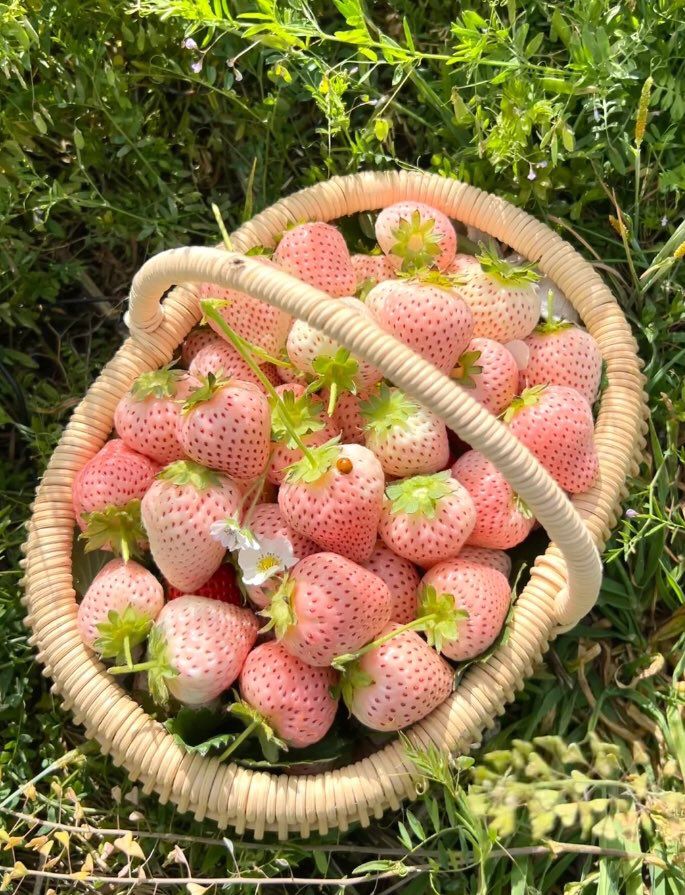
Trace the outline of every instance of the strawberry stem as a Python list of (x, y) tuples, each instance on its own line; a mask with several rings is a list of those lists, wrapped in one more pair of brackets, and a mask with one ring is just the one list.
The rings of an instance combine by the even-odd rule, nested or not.
[(227, 251), (234, 251), (233, 244), (222, 217), (220, 210), (216, 204), (212, 203), (211, 208), (221, 234), (224, 245)]
[(110, 674), (119, 675), (147, 671), (157, 667), (159, 663), (153, 659), (134, 664), (131, 662), (126, 665), (116, 666), (112, 666), (109, 670)]
[(438, 613), (434, 613), (416, 619), (410, 622), (393, 629), (385, 634), (362, 647), (354, 653), (344, 654), (334, 658), (330, 665), (335, 669), (344, 672), (347, 666), (354, 662), (372, 650), (383, 645), (397, 636), (406, 632), (415, 630), (422, 631), (427, 629), (432, 621), (438, 621)]
[(245, 341), (231, 328), (221, 316), (211, 300), (204, 300), (199, 303), (205, 317), (212, 320), (230, 342), (257, 378), (267, 393), (280, 408), (283, 423), (293, 440), (313, 467), (315, 465), (313, 456), (297, 432), (296, 428), (290, 418), (288, 410), (272, 384), (268, 379), (259, 366), (253, 359), (251, 350), (247, 348)]
[(218, 761), (222, 762), (228, 758), (250, 735), (255, 732), (260, 725), (261, 722), (257, 719), (255, 719), (241, 732), (218, 758)]

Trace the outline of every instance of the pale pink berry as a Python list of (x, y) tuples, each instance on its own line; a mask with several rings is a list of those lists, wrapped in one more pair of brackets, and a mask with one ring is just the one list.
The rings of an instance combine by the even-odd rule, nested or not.
[(519, 370), (516, 360), (507, 347), (491, 339), (480, 337), (471, 340), (466, 350), (459, 359), (458, 363), (451, 375), (458, 383), (468, 390), (468, 393), (491, 413), (496, 416), (509, 405), (518, 392)]
[(350, 296), (356, 288), (356, 276), (344, 238), (337, 228), (321, 221), (299, 225), (285, 231), (274, 253), (273, 259), (280, 267), (301, 280), (335, 297)]
[(602, 373), (602, 358), (597, 343), (587, 331), (568, 323), (553, 321), (540, 324), (525, 340), (529, 350), (528, 362), (520, 372), (520, 389), (540, 385), (555, 385), (575, 388), (592, 404), (596, 399)]
[(370, 558), (361, 565), (383, 580), (388, 587), (392, 598), (391, 621), (401, 624), (405, 624), (414, 620), (416, 616), (416, 595), (420, 577), (414, 565), (408, 560), (393, 553), (383, 542), (379, 539)]

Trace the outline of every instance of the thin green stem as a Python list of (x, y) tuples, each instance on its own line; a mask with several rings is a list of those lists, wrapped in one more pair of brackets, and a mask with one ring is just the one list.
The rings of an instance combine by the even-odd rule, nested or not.
[(232, 241), (224, 222), (219, 207), (214, 203), (212, 203), (211, 208), (221, 234), (224, 245), (227, 251), (234, 251)]
[(126, 666), (114, 666), (109, 669), (109, 673), (116, 675), (140, 672), (147, 671), (157, 667), (159, 663), (155, 660), (150, 660), (148, 661), (135, 664), (130, 664)]
[(221, 316), (211, 300), (200, 301), (200, 307), (205, 317), (213, 321), (233, 346), (260, 382), (268, 394), (279, 406), (285, 427), (292, 438), (312, 467), (316, 465), (314, 457), (302, 440), (289, 417), (286, 406), (271, 383), (261, 369), (255, 362), (244, 342), (232, 329)]
[(327, 413), (330, 418), (334, 413), (337, 402), (338, 396), (338, 387), (337, 383), (333, 382), (330, 387), (329, 394), (329, 400), (328, 402)]
[(236, 738), (218, 758), (219, 762), (223, 761), (231, 755), (241, 743), (245, 741), (260, 725), (260, 721), (256, 719), (250, 723), (241, 734), (239, 734)]
[(126, 662), (129, 667), (133, 665), (132, 655), (131, 653), (130, 638), (127, 634), (124, 639), (123, 648)]
[(372, 650), (383, 645), (387, 642), (399, 635), (409, 631), (418, 630), (422, 630), (426, 625), (432, 621), (437, 620), (437, 616), (434, 612), (416, 619), (410, 622), (393, 629), (386, 634), (367, 644), (355, 652), (337, 657), (331, 663), (333, 667), (339, 668), (355, 661)]

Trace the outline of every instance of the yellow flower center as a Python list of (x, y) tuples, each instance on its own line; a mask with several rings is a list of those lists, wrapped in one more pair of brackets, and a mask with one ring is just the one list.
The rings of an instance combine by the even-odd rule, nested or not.
[(257, 562), (257, 568), (259, 572), (267, 572), (280, 565), (280, 560), (275, 554), (264, 554)]

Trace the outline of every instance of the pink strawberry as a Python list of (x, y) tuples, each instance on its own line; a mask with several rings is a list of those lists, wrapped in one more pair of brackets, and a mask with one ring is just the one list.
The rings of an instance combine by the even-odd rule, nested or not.
[[(203, 284), (200, 291), (201, 299), (219, 299), (226, 304), (218, 309), (223, 320), (243, 339), (275, 358), (283, 350), (291, 322), (290, 316), (284, 312), (244, 293), (238, 291), (215, 286), (211, 284)], [(268, 258), (261, 256), (254, 256), (253, 260), (257, 260), (262, 264), (274, 266)], [(210, 320), (209, 325), (223, 338), (222, 332), (214, 322)]]
[(317, 742), (325, 736), (334, 721), (339, 701), (330, 694), (339, 677), (332, 668), (312, 667), (287, 651), (280, 642), (268, 642), (257, 646), (249, 655), (240, 674), (239, 687), (243, 700), (259, 713), (280, 739), (293, 748), (304, 748)]
[(537, 326), (534, 331), (525, 341), (529, 351), (528, 361), (520, 375), (520, 388), (539, 385), (550, 385), (571, 387), (577, 390), (592, 404), (596, 399), (602, 373), (602, 359), (597, 343), (588, 332), (570, 323), (551, 318)]
[(277, 486), (283, 482), (288, 467), (292, 465), (302, 458), (302, 454), (283, 422), (283, 413), (287, 414), (291, 424), (305, 444), (309, 446), (321, 445), (329, 441), (339, 433), (332, 420), (326, 415), (324, 405), (317, 396), (305, 394), (305, 386), (298, 383), (278, 385), (276, 391), (284, 404), (284, 408), (271, 400), (271, 455), (267, 471), (268, 480)]
[(539, 300), (536, 285), (539, 276), (530, 265), (515, 266), (490, 251), (485, 251), (469, 263), (465, 262), (457, 275), (461, 282), (457, 289), (460, 296), (471, 309), (473, 316), (473, 336), (489, 338), (504, 343), (524, 338), (530, 334), (539, 318)]
[(446, 657), (456, 661), (463, 661), (477, 657), (494, 642), (500, 633), (508, 614), (511, 596), (510, 586), (505, 576), (495, 569), (456, 558), (433, 566), (426, 574), (421, 582), (419, 616), (430, 613), (436, 600), (445, 595), (453, 597), (455, 607), (468, 613), (468, 617), (458, 622), (458, 637), (453, 640), (442, 641), (441, 651)]
[(230, 687), (237, 678), (256, 639), (258, 628), (258, 621), (250, 610), (194, 595), (186, 595), (167, 603), (157, 618), (149, 637), (147, 661), (131, 668), (124, 666), (117, 670), (120, 674), (132, 670), (148, 670), (148, 687), (156, 702), (163, 704), (167, 703), (169, 693), (180, 702), (190, 705), (201, 705), (215, 698)]
[[(343, 675), (342, 696), (350, 712), (369, 729), (384, 731), (401, 730), (425, 717), (448, 698), (453, 689), (454, 677), (451, 667), (414, 631), (404, 631), (369, 651), (354, 663)], [(400, 627), (392, 622), (383, 631), (381, 636), (392, 633)]]
[(369, 281), (380, 282), (394, 278), (395, 274), (395, 269), (389, 258), (383, 254), (353, 254), (351, 257), (351, 263), (356, 275), (358, 288)]
[(201, 325), (192, 329), (186, 337), (181, 346), (181, 363), (187, 368), (189, 367), (197, 353), (204, 347), (216, 344), (225, 341), (207, 325)]
[(408, 560), (395, 554), (379, 539), (371, 556), (362, 566), (375, 574), (385, 582), (391, 594), (392, 600), (390, 621), (405, 625), (416, 618), (416, 592), (420, 581), (420, 577), (414, 565)]
[(366, 298), (366, 306), (381, 328), (390, 333), (431, 362), (443, 372), (449, 373), (467, 346), (472, 335), (473, 321), (471, 311), (447, 279), (427, 275), (422, 278), (401, 279), (382, 282), (371, 289)]
[[(235, 572), (232, 566), (223, 564), (201, 585), (193, 589), (193, 594), (218, 601), (241, 606), (242, 596), (236, 578)], [(188, 594), (182, 590), (173, 586), (169, 582), (165, 582), (165, 593), (168, 601)]]
[(468, 271), (472, 267), (474, 260), (474, 256), (462, 253), (457, 253), (454, 258), (447, 267), (442, 271), (446, 274), (459, 274), (464, 271)]
[[(332, 381), (337, 383), (339, 389), (357, 390), (362, 391), (368, 389), (383, 378), (381, 371), (367, 362), (350, 356), (348, 351), (303, 320), (295, 320), (288, 336), (287, 345), (288, 356), (296, 368), (307, 374), (321, 378), (324, 384), (330, 385)], [(339, 301), (351, 308), (367, 319), (371, 319), (371, 314), (367, 307), (359, 299), (352, 297), (343, 297)], [(337, 374), (329, 381), (326, 376), (333, 373)], [(333, 367), (340, 367), (341, 378)]]
[(190, 461), (179, 461), (165, 468), (145, 495), (141, 503), (141, 515), (149, 540), (153, 559), (163, 575), (174, 587), (191, 594), (206, 582), (221, 564), (226, 548), (209, 536), (210, 525), (237, 513), (241, 503), (241, 493), (237, 485), (229, 479)]
[(126, 560), (131, 553), (147, 548), (147, 540), (140, 524), (140, 500), (149, 488), (160, 468), (153, 460), (131, 449), (120, 439), (112, 439), (79, 470), (73, 481), (73, 505), (77, 523), (88, 541), (88, 550), (101, 549), (119, 552)]
[(273, 596), (269, 608), (260, 613), (270, 618), (269, 626), (274, 628), (277, 637), (287, 651), (309, 665), (328, 666), (334, 658), (358, 649), (371, 640), (388, 623), (392, 602), (391, 595), (385, 583), (377, 576), (342, 556), (327, 551), (308, 556), (296, 564), (284, 578), (282, 585)]
[(285, 520), (293, 529), (315, 541), (322, 549), (336, 552), (356, 562), (363, 562), (369, 558), (375, 545), (383, 498), (384, 477), (382, 468), (373, 453), (363, 446), (332, 443), (308, 450), (312, 461), (304, 458), (290, 470), (279, 492), (278, 502)]
[(164, 606), (164, 596), (162, 586), (152, 574), (136, 562), (113, 559), (102, 568), (91, 583), (78, 608), (77, 623), (84, 643), (96, 651), (104, 658), (116, 658), (122, 662), (130, 656), (130, 650), (146, 638), (152, 623)]
[[(333, 413), (331, 417), (336, 429), (341, 432), (341, 441), (346, 444), (365, 444), (365, 438), (363, 430), (364, 422), (361, 412), (361, 405), (373, 392), (362, 392), (358, 394), (354, 394), (348, 391), (339, 392)], [(328, 394), (325, 390), (321, 395), (328, 401)]]
[(321, 222), (300, 224), (285, 231), (274, 253), (273, 258), (281, 268), (303, 281), (335, 297), (350, 296), (356, 288), (356, 276), (344, 238), (337, 228), (329, 224)]
[(375, 454), (386, 474), (401, 477), (438, 472), (446, 467), (449, 457), (449, 448), (446, 427), (440, 418), (409, 398), (398, 389), (381, 385), (380, 389), (361, 405), (367, 447)]
[(120, 439), (131, 448), (163, 465), (183, 458), (184, 452), (176, 436), (176, 431), (181, 403), (199, 383), (189, 372), (165, 368), (139, 375), (128, 393), (119, 401), (114, 414), (115, 428)]
[(573, 494), (588, 490), (595, 482), (599, 474), (598, 456), (595, 449), (592, 410), (586, 398), (573, 388), (562, 386), (536, 386), (527, 389), (515, 399), (505, 413), (504, 418), (512, 432), (532, 453), (565, 490)]
[(438, 562), (456, 556), (472, 531), (476, 520), (476, 510), (468, 491), (446, 471), (432, 475), (420, 476), (401, 480), (388, 485), (379, 527), (380, 536), (392, 551), (418, 565), (427, 568)]
[(455, 230), (447, 216), (438, 210), (424, 203), (412, 201), (403, 201), (382, 209), (377, 218), (375, 228), (377, 241), (394, 266), (410, 271), (418, 268), (433, 267), (443, 270), (451, 263), (456, 253), (457, 239)]
[(458, 554), (458, 559), (495, 569), (508, 578), (511, 572), (512, 564), (511, 560), (507, 553), (501, 550), (490, 549), (471, 546), (464, 546)]
[[(292, 546), (295, 559), (300, 560), (319, 551), (319, 547), (310, 539), (298, 533), (288, 525), (285, 521), (277, 503), (263, 503), (254, 507), (248, 525), (259, 541), (263, 539), (286, 538)], [(252, 603), (262, 608), (268, 605), (272, 595), (279, 582), (274, 578), (261, 586), (247, 586), (247, 593)]]
[(499, 470), (479, 452), (471, 450), (460, 457), (452, 467), (452, 476), (460, 482), (468, 491), (476, 509), (476, 523), (466, 543), (474, 546), (498, 549), (510, 549), (523, 541), (531, 531), (535, 521), (529, 510), (520, 500)]
[[(218, 339), (217, 341), (201, 348), (195, 355), (189, 366), (189, 372), (197, 379), (204, 379), (211, 373), (217, 377), (235, 379), (255, 384), (263, 391), (261, 382), (235, 348), (228, 342)], [(274, 365), (269, 364), (270, 372)], [(262, 370), (267, 373), (263, 366)]]
[(464, 353), (460, 357), (457, 365), (450, 375), (465, 388), (469, 389), (469, 393), (493, 415), (497, 415), (507, 407), (518, 392), (519, 369), (516, 360), (507, 347), (491, 339), (481, 337), (472, 339)]
[(265, 394), (257, 385), (239, 380), (216, 379), (211, 373), (184, 403), (178, 426), (178, 437), (187, 456), (199, 463), (240, 479), (248, 479), (258, 475), (263, 471), (268, 461), (271, 425), (269, 404)]

